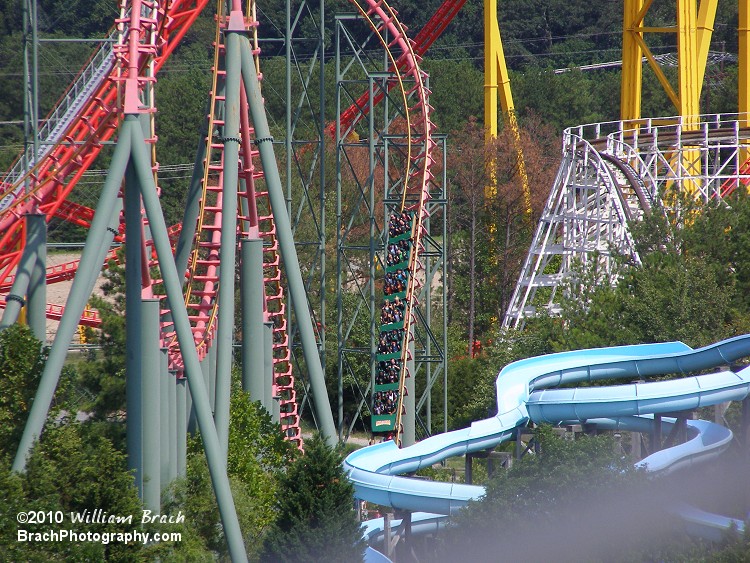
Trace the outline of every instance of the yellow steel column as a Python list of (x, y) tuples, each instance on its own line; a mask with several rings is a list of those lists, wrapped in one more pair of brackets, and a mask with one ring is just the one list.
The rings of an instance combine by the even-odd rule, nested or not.
[[(750, 127), (750, 3), (746, 0), (739, 0), (738, 21), (738, 108), (740, 127)], [(738, 173), (747, 172), (750, 167), (750, 148), (742, 147), (739, 155), (740, 169)]]
[[(700, 65), (698, 47), (697, 20), (696, 0), (677, 0), (677, 37), (678, 59), (678, 93), (680, 105), (679, 113), (682, 118), (682, 126), (683, 132), (694, 130), (698, 128), (699, 124), (701, 84), (698, 76), (702, 74), (699, 70)], [(682, 149), (681, 165), (682, 171), (679, 176), (687, 177), (680, 184), (681, 189), (688, 194), (694, 194), (698, 191), (699, 185), (697, 181), (701, 173), (701, 153), (699, 148), (683, 144)]]
[[(704, 80), (706, 65), (714, 24), (718, 0), (702, 0), (699, 7), (696, 26), (697, 32), (698, 66), (698, 79), (699, 89), (701, 88)], [(740, 5), (744, 2), (740, 0)]]
[(496, 50), (494, 29), (498, 29), (497, 37), (499, 37), (499, 31), (497, 19), (497, 0), (485, 0), (484, 7), (484, 73), (485, 77), (484, 92), (484, 123), (488, 138), (496, 137), (498, 130), (498, 66), (495, 62), (496, 58)]
[(643, 5), (643, 0), (624, 0), (623, 31), (622, 66), (621, 85), (621, 102), (620, 117), (622, 121), (636, 120), (641, 117), (642, 65), (643, 51), (641, 47), (643, 34), (640, 28), (643, 17), (641, 13)]
[(687, 128), (694, 129), (699, 121), (701, 83), (698, 76), (704, 73), (699, 71), (700, 64), (698, 54), (697, 13), (695, 0), (677, 0), (677, 29), (678, 65), (678, 75), (679, 81), (678, 85), (680, 106), (679, 111)]
[(742, 126), (746, 127), (750, 126), (750, 119), (747, 114), (750, 112), (750, 3), (746, 0), (739, 0), (738, 25), (739, 50), (738, 55), (739, 60), (738, 79), (738, 112), (746, 115), (740, 116)]
[[(531, 203), (530, 188), (526, 171), (518, 125), (515, 113), (510, 84), (510, 79), (505, 59), (497, 16), (497, 0), (484, 0), (484, 34), (485, 46), (484, 69), (485, 75), (484, 94), (485, 98), (484, 123), (488, 140), (495, 138), (498, 132), (498, 96), (502, 110), (507, 119), (507, 123), (513, 135), (524, 199), (524, 209), (528, 218), (531, 214)], [(493, 178), (486, 190), (485, 195), (488, 199), (496, 194), (496, 186)]]

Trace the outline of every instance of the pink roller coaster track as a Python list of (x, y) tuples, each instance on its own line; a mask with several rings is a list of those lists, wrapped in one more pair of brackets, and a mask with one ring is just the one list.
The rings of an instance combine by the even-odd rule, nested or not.
[[(123, 116), (123, 82), (131, 56), (121, 42), (105, 79), (93, 89), (58, 141), (23, 178), (0, 184), (0, 200), (10, 203), (0, 209), (0, 293), (8, 293), (25, 241), (23, 214), (35, 211), (86, 227), (90, 226), (94, 211), (66, 198), (99, 154), (104, 142), (113, 137)], [(407, 106), (409, 133), (407, 167), (401, 208), (414, 212), (413, 235), (414, 249), (420, 250), (431, 176), (433, 141), (425, 76), (419, 65), (420, 57), (451, 21), (466, 0), (446, 0), (419, 35), (417, 44), (409, 39), (394, 10), (383, 0), (351, 0), (380, 39), (391, 60), (391, 66)], [(241, 142), (239, 172), (247, 190), (240, 193), (239, 233), (243, 236), (261, 236), (264, 240), (266, 318), (274, 324), (273, 352), (276, 389), (281, 399), (282, 426), (288, 439), (302, 445), (286, 323), (286, 307), (275, 227), (266, 192), (255, 191), (256, 181), (263, 173), (252, 163), (257, 154), (253, 142), (253, 129), (249, 126), (247, 100), (243, 89), (241, 99)], [(209, 135), (206, 139), (206, 155), (201, 209), (187, 275), (185, 299), (199, 355), (203, 358), (215, 335), (216, 293), (218, 282), (218, 248), (220, 237), (223, 160), (223, 144)], [(209, 0), (172, 0), (162, 8), (152, 5), (154, 17), (122, 18), (116, 22), (124, 37), (136, 21), (142, 38), (153, 35), (152, 42), (142, 41), (139, 76), (145, 77), (147, 64), (152, 64), (154, 74), (162, 67)], [(421, 284), (418, 251), (411, 256), (403, 355), (406, 361), (417, 293)], [(216, 92), (216, 81), (223, 75), (218, 63), (223, 53), (222, 32), (228, 22), (219, 11), (210, 133), (221, 124), (214, 109), (223, 100)], [(78, 266), (77, 261), (48, 268), (48, 283), (72, 279)], [(166, 323), (163, 329), (163, 344), (168, 347), (171, 366), (179, 370), (182, 364), (176, 339)], [(363, 116), (360, 100), (339, 118), (348, 127)], [(100, 321), (95, 311), (87, 311), (80, 324), (97, 327)], [(50, 305), (47, 311), (48, 318), (59, 319), (64, 308)], [(147, 242), (142, 252), (144, 261), (157, 268)], [(405, 379), (410, 377), (404, 360), (400, 386), (402, 397)], [(147, 292), (153, 292), (159, 280), (144, 280)], [(169, 231), (174, 244), (181, 229), (179, 225)], [(33, 187), (27, 192), (19, 191), (19, 185), (27, 183)], [(124, 241), (122, 224), (115, 241)], [(258, 22), (248, 18), (246, 25), (254, 29)], [(107, 260), (118, 260), (114, 250)], [(404, 79), (408, 79), (409, 91), (405, 90)], [(151, 78), (140, 78), (141, 86)], [(391, 49), (397, 50), (398, 57), (391, 54)]]

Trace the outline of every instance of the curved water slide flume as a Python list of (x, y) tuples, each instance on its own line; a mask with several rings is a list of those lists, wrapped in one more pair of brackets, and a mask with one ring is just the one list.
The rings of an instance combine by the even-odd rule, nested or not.
[[(449, 515), (483, 494), (484, 487), (419, 480), (401, 476), (445, 459), (494, 447), (513, 438), (516, 430), (530, 422), (551, 422), (584, 421), (622, 429), (644, 430), (652, 425), (649, 415), (687, 410), (745, 398), (750, 392), (750, 367), (736, 373), (720, 369), (714, 373), (658, 382), (600, 387), (552, 389), (560, 385), (611, 379), (643, 379), (666, 374), (685, 374), (727, 366), (750, 354), (750, 335), (743, 335), (695, 350), (680, 342), (626, 346), (559, 353), (517, 361), (503, 368), (496, 381), (498, 415), (474, 423), (468, 428), (434, 436), (401, 450), (392, 442), (377, 444), (354, 452), (345, 459), (344, 465), (354, 485), (357, 498), (378, 504), (416, 512)], [(648, 470), (666, 472), (719, 455), (731, 442), (732, 432), (714, 422), (688, 421), (691, 438), (683, 444), (654, 453), (639, 463)], [(694, 527), (716, 534), (721, 524), (742, 523), (681, 506)], [(672, 424), (673, 420), (663, 419), (663, 424)]]

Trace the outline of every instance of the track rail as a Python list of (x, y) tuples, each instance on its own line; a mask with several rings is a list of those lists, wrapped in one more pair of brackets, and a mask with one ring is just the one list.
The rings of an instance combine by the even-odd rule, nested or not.
[[(56, 138), (47, 138), (57, 143), (45, 154), (38, 155), (34, 167), (23, 175), (15, 167), (0, 191), (0, 223), (3, 227), (0, 243), (0, 291), (8, 291), (14, 279), (12, 272), (20, 259), (25, 237), (23, 215), (32, 209), (88, 228), (93, 217), (93, 210), (68, 200), (68, 195), (99, 153), (104, 143), (113, 136), (122, 118), (122, 81), (128, 68), (128, 51), (123, 40), (129, 34), (130, 16), (124, 12), (110, 36), (121, 38), (118, 46), (105, 45), (83, 71), (53, 113), (58, 131), (62, 122), (67, 124)], [(217, 87), (224, 79), (224, 71), (220, 67), (224, 52), (223, 37), (228, 21), (223, 11), (223, 2), (219, 1), (210, 120), (198, 223), (188, 268), (185, 301), (199, 357), (204, 357), (216, 334), (217, 297), (223, 175), (223, 139), (214, 132), (223, 126), (220, 109), (224, 99)], [(279, 247), (267, 192), (256, 192), (254, 182), (264, 174), (252, 163), (257, 153), (253, 144), (253, 132), (246, 119), (248, 113), (247, 98), (242, 92), (243, 123), (239, 173), (247, 189), (239, 193), (241, 214), (238, 218), (241, 233), (246, 236), (261, 236), (264, 241), (266, 320), (273, 323), (273, 359), (276, 393), (280, 398), (282, 428), (286, 438), (301, 446), (301, 435), (287, 328), (285, 294), (281, 278)], [(155, 17), (144, 17), (141, 32), (142, 42), (149, 35), (153, 41), (139, 60), (139, 80), (143, 86), (164, 63), (209, 0), (184, 1), (174, 0), (163, 9), (154, 11)], [(169, 352), (170, 366), (180, 372), (183, 366), (179, 348), (167, 311), (163, 308), (162, 339)], [(69, 280), (76, 274), (78, 260), (48, 268), (48, 282)], [(258, 55), (255, 9), (251, 1), (246, 23)], [(95, 310), (82, 316), (81, 325), (98, 326), (101, 321)], [(158, 266), (146, 242), (142, 257), (151, 269)], [(65, 307), (49, 305), (47, 318), (60, 319)], [(164, 300), (158, 289), (160, 280), (156, 279), (145, 290)], [(117, 260), (117, 251), (113, 249), (107, 260)], [(169, 233), (174, 236), (182, 226), (176, 226)], [(116, 240), (123, 242), (122, 227)]]
[[(352, 0), (353, 4), (381, 42), (390, 61), (390, 67), (395, 75), (394, 87), (398, 87), (401, 93), (407, 125), (407, 162), (399, 211), (408, 214), (410, 221), (410, 248), (404, 283), (404, 291), (397, 291), (384, 301), (402, 295), (405, 300), (405, 309), (401, 328), (394, 328), (387, 323), (381, 326), (381, 335), (390, 335), (399, 345), (390, 355), (398, 355), (398, 388), (395, 399), (395, 419), (383, 426), (384, 418), (373, 417), (374, 431), (394, 430), (395, 441), (399, 444), (403, 430), (402, 419), (407, 379), (413, 377), (408, 366), (413, 358), (410, 349), (416, 317), (417, 296), (423, 284), (420, 275), (423, 268), (418, 256), (422, 250), (422, 236), (424, 232), (424, 220), (427, 215), (426, 205), (430, 198), (429, 187), (432, 176), (430, 170), (433, 160), (432, 154), (435, 146), (432, 136), (434, 126), (430, 119), (429, 91), (426, 86), (426, 74), (420, 68), (420, 59), (415, 50), (413, 41), (408, 38), (405, 28), (398, 20), (396, 11), (384, 1), (369, 0), (361, 2)], [(412, 84), (407, 92), (406, 79)], [(399, 59), (393, 54), (396, 50), (400, 52)], [(374, 392), (379, 392), (376, 384)]]
[[(63, 98), (65, 111), (55, 108), (42, 126), (43, 132), (48, 126), (51, 141), (57, 143), (41, 156), (31, 170), (10, 174), (0, 185), (0, 273), (0, 287), (4, 285), (19, 261), (24, 243), (24, 233), (21, 219), (25, 213), (35, 210), (46, 214), (48, 220), (71, 203), (65, 200), (83, 174), (92, 164), (106, 142), (112, 138), (121, 120), (122, 77), (127, 67), (127, 52), (105, 54), (110, 45), (105, 45), (85, 68)], [(163, 10), (158, 10), (155, 24), (158, 29), (158, 44), (154, 45), (153, 65), (155, 73), (162, 67), (209, 0), (171, 0)], [(121, 18), (111, 34), (116, 37), (127, 32), (126, 18)], [(144, 20), (141, 34), (148, 34), (152, 22)], [(31, 190), (18, 189), (29, 183)], [(100, 72), (105, 66), (108, 72)]]
[[(104, 143), (113, 137), (122, 118), (123, 82), (128, 66), (128, 52), (123, 39), (129, 35), (130, 15), (123, 14), (112, 33), (121, 39), (109, 52), (97, 54), (92, 62), (97, 71), (84, 70), (63, 99), (65, 103), (54, 111), (55, 125), (48, 128), (58, 136), (46, 154), (38, 155), (32, 169), (5, 182), (0, 193), (0, 291), (10, 287), (13, 277), (11, 273), (19, 261), (25, 237), (22, 216), (35, 210), (88, 228), (93, 217), (93, 211), (66, 198), (99, 153)], [(426, 50), (466, 1), (447, 0), (422, 32), (419, 47), (409, 39), (395, 12), (386, 2), (373, 0), (352, 1), (386, 48), (401, 94), (408, 125), (407, 162), (399, 211), (410, 214), (410, 246), (400, 358), (396, 439), (400, 435), (406, 379), (412, 376), (408, 369), (417, 296), (422, 285), (419, 256), (431, 176), (433, 141), (427, 90), (418, 52)], [(219, 11), (210, 119), (200, 211), (187, 278), (185, 301), (199, 355), (203, 358), (215, 335), (223, 173), (223, 140), (213, 133), (223, 126), (218, 109), (224, 100), (216, 86), (224, 79), (219, 64), (226, 19)], [(246, 236), (261, 236), (264, 241), (264, 256), (266, 319), (273, 323), (273, 357), (276, 392), (281, 398), (282, 426), (287, 438), (302, 445), (287, 330), (286, 307), (275, 227), (267, 192), (255, 191), (256, 181), (262, 174), (253, 163), (256, 153), (249, 124), (243, 123), (239, 173), (246, 187), (240, 194), (240, 232)], [(142, 87), (151, 81), (209, 0), (172, 1), (163, 8), (149, 4), (151, 15), (142, 18), (139, 82)], [(178, 343), (167, 320), (169, 311), (163, 310), (163, 342), (168, 348), (171, 368), (182, 369)], [(77, 260), (48, 270), (49, 282), (71, 279), (78, 267)], [(101, 322), (95, 311), (82, 317), (82, 325), (95, 326)], [(144, 265), (157, 266), (146, 244), (143, 251)], [(145, 280), (147, 292), (158, 292), (159, 280)], [(48, 307), (49, 318), (60, 318), (63, 307)], [(256, 22), (254, 16), (246, 22), (256, 41), (257, 50)], [(242, 94), (242, 115), (247, 115), (247, 98)]]
[[(467, 0), (445, 0), (416, 36), (413, 42), (413, 53), (418, 57), (422, 57), (443, 32), (464, 5)], [(369, 98), (369, 93), (365, 92), (348, 108), (339, 117), (339, 121), (342, 131), (350, 131), (358, 121), (364, 118), (370, 111)], [(408, 72), (410, 54), (405, 52), (396, 61), (394, 66), (388, 70), (392, 72), (396, 67), (402, 72)], [(325, 128), (329, 136), (334, 138), (336, 129), (335, 121)], [(373, 101), (373, 106), (379, 104), (385, 96), (383, 91), (377, 93)], [(396, 86), (393, 82), (389, 87)]]

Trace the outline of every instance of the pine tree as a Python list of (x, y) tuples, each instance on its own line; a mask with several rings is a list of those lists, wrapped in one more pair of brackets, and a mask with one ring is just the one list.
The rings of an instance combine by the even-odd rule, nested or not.
[(353, 486), (343, 470), (341, 453), (329, 447), (318, 434), (305, 443), (305, 454), (295, 460), (281, 480), (277, 504), (278, 518), (265, 543), (264, 560), (278, 562), (346, 562), (361, 561), (365, 544), (354, 509)]

